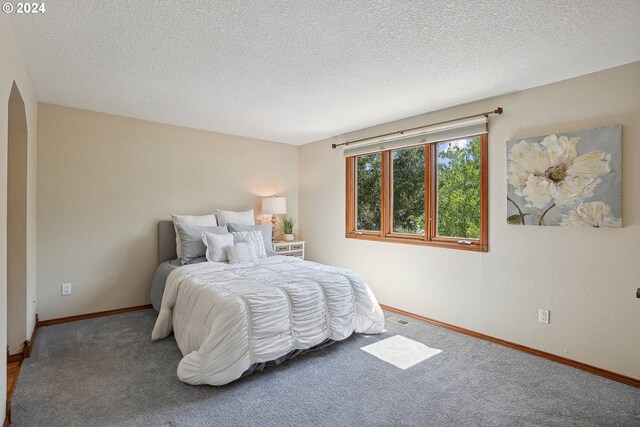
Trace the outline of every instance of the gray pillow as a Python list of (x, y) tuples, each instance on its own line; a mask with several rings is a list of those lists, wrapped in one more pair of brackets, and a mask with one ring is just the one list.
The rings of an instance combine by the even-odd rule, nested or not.
[(261, 232), (263, 237), (265, 249), (267, 256), (274, 256), (272, 241), (272, 224), (254, 225), (248, 225), (233, 223), (228, 223), (229, 232), (257, 231)]
[(206, 247), (202, 239), (202, 236), (205, 232), (217, 234), (224, 234), (228, 233), (227, 226), (204, 226), (176, 223), (175, 226), (180, 237), (182, 254), (181, 261), (183, 265), (187, 264), (196, 259), (205, 256), (206, 251)]

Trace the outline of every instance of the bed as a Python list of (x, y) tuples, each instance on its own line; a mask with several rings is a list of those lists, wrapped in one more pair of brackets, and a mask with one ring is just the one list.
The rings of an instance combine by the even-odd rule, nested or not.
[[(285, 256), (272, 256), (254, 261), (232, 265), (220, 262), (196, 262), (181, 267), (175, 260), (175, 236), (171, 221), (162, 221), (159, 225), (159, 257), (160, 265), (152, 286), (152, 297), (159, 313), (152, 335), (153, 340), (165, 338), (173, 332), (179, 348), (184, 356), (178, 366), (177, 373), (180, 380), (190, 384), (224, 385), (271, 363), (276, 364), (303, 352), (345, 339), (353, 333), (378, 334), (384, 328), (384, 317), (374, 295), (360, 276), (352, 271)], [(161, 301), (156, 297), (162, 295)]]

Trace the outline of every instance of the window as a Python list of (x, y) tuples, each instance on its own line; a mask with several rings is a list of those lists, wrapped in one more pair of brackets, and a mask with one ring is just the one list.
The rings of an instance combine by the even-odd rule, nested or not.
[(380, 199), (382, 179), (381, 157), (380, 153), (361, 156), (357, 158), (356, 183), (357, 188), (356, 193), (356, 205), (357, 229), (361, 230), (376, 231), (380, 231), (381, 205), (381, 199)]
[(437, 168), (436, 179), (437, 185), (436, 194), (437, 217), (436, 236), (479, 239), (480, 235), (481, 192), (480, 179), (480, 137), (451, 141), (447, 141), (436, 144), (437, 158)]
[(354, 155), (346, 158), (347, 176), (346, 237), (351, 238), (428, 245), (487, 252), (487, 134), (422, 144), (417, 146), (389, 149), (374, 153)]
[(423, 235), (425, 222), (425, 150), (424, 146), (410, 148), (391, 151), (392, 167), (392, 232), (401, 233)]

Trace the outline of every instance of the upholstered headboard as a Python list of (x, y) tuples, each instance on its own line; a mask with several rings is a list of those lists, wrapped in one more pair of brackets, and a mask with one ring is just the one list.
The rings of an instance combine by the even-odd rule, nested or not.
[(176, 236), (173, 221), (158, 221), (158, 265), (166, 261), (177, 259), (176, 246)]

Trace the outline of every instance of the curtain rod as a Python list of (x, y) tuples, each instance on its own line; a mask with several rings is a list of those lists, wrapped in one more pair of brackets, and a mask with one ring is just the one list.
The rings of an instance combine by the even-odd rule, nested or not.
[(407, 132), (419, 129), (430, 126), (434, 126), (453, 122), (472, 118), (477, 117), (483, 116), (487, 117), (492, 114), (503, 114), (503, 108), (499, 107), (492, 111), (485, 112), (463, 117), (448, 120), (430, 124), (402, 130), (374, 136), (346, 142), (338, 144), (333, 144), (330, 146), (334, 149), (340, 146), (348, 146), (348, 145), (376, 138), (391, 136), (396, 134), (401, 135)]

